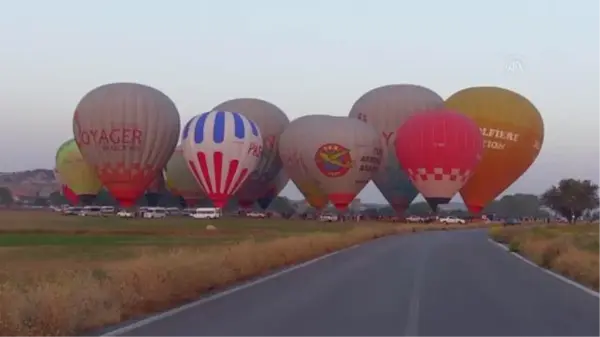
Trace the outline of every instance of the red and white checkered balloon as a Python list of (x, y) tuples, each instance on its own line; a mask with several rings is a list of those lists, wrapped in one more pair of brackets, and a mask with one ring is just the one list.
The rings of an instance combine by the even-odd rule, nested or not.
[(450, 110), (439, 109), (420, 113), (415, 115), (406, 121), (396, 132), (396, 156), (412, 182), (434, 210), (441, 204), (447, 204), (467, 181), (481, 158), (483, 149), (483, 138), (477, 125), (468, 117)]

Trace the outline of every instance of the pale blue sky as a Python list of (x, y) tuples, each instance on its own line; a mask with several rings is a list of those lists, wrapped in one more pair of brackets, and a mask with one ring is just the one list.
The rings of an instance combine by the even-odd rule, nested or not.
[[(545, 121), (546, 136), (541, 155), (533, 167), (507, 191), (541, 193), (549, 185), (566, 176), (599, 180), (599, 5), (597, 0), (557, 1), (541, 0), (465, 1), (418, 0), (378, 1), (201, 1), (65, 1), (4, 1), (0, 10), (0, 127), (0, 172), (42, 167), (52, 168), (56, 146), (72, 135), (72, 112), (79, 99), (93, 87), (112, 81), (137, 81), (161, 89), (175, 101), (184, 121), (228, 99), (238, 97), (261, 97), (281, 107), (292, 119), (305, 114), (319, 113), (346, 115), (354, 101), (365, 92), (377, 86), (394, 83), (416, 83), (432, 88), (444, 97), (464, 87), (476, 85), (497, 85), (518, 91), (528, 97), (541, 111)], [(368, 186), (359, 196), (368, 201), (384, 201), (374, 186)], [(284, 194), (295, 198), (300, 194), (289, 185)]]

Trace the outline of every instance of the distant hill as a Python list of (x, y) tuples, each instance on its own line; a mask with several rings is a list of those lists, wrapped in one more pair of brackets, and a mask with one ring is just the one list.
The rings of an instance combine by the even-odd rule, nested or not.
[(25, 197), (29, 198), (36, 197), (48, 197), (53, 192), (59, 190), (59, 184), (54, 174), (53, 170), (47, 169), (36, 169), (17, 172), (0, 172), (0, 187), (4, 187), (9, 189), (14, 197), (19, 199)]

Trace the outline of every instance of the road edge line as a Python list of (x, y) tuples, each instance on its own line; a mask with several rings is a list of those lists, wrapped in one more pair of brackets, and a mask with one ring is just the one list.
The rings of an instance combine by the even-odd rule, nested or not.
[(359, 247), (365, 243), (371, 242), (376, 240), (372, 240), (360, 244), (356, 244), (346, 248), (332, 252), (284, 269), (268, 275), (224, 290), (200, 299), (165, 311), (154, 314), (150, 316), (131, 323), (119, 328), (114, 329), (100, 335), (101, 337), (116, 336), (120, 336), (128, 332), (160, 320), (170, 317), (179, 313), (232, 294), (276, 278), (326, 259), (341, 253), (349, 251)]
[(551, 270), (540, 266), (523, 256), (515, 252), (511, 252), (509, 248), (506, 245), (489, 238), (488, 237), (488, 241), (496, 246), (501, 248), (508, 252), (515, 257), (529, 265), (534, 267), (570, 285), (582, 290), (588, 294), (598, 298), (600, 298), (600, 293), (584, 285), (566, 277), (555, 272)]

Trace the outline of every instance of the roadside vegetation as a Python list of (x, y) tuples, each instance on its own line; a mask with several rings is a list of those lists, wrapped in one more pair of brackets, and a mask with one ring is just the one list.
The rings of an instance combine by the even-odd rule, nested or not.
[[(309, 221), (249, 219), (221, 219), (217, 221), (201, 221), (184, 218), (170, 218), (163, 220), (128, 220), (111, 217), (107, 218), (69, 217), (43, 212), (3, 211), (0, 215), (0, 259), (3, 264), (0, 270), (0, 335), (75, 335), (137, 316), (166, 309), (235, 283), (269, 273), (277, 269), (360, 243), (388, 235), (405, 234), (428, 230), (447, 230), (480, 227), (486, 224), (449, 225), (429, 224), (402, 224), (371, 222), (324, 223)], [(206, 229), (209, 222), (217, 229)]]
[(584, 224), (529, 226), (492, 227), (489, 235), (496, 241), (507, 245), (510, 251), (520, 254), (539, 265), (563, 275), (595, 290), (599, 290), (599, 223), (586, 223)]

